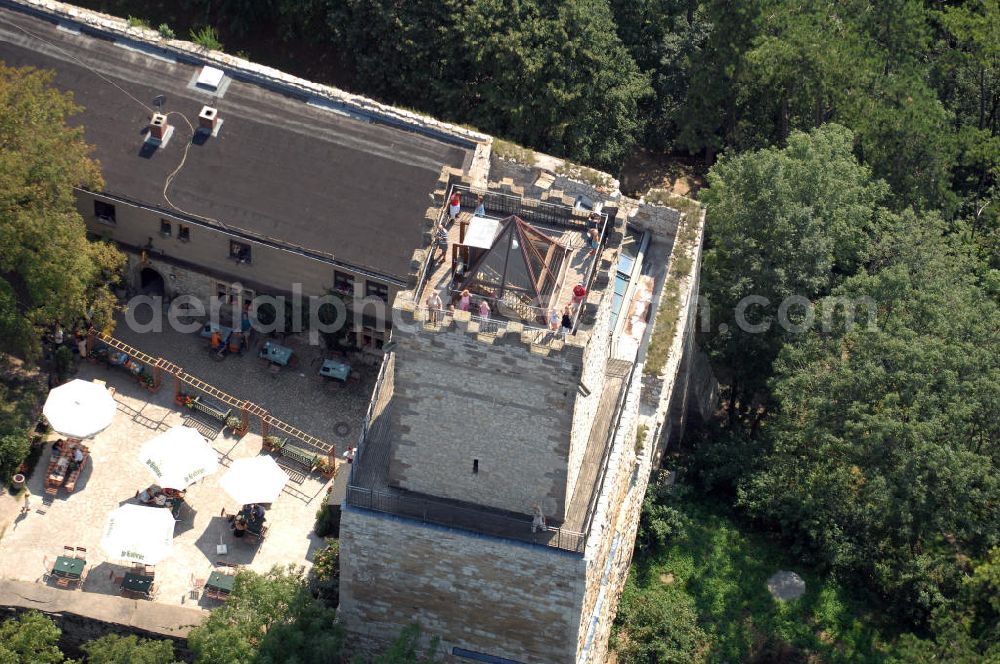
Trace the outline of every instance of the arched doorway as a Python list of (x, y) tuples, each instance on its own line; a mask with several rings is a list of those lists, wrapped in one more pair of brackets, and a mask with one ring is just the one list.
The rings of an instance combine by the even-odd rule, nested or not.
[(142, 269), (140, 273), (140, 293), (153, 296), (163, 296), (165, 293), (164, 279), (160, 273), (154, 269), (148, 267)]

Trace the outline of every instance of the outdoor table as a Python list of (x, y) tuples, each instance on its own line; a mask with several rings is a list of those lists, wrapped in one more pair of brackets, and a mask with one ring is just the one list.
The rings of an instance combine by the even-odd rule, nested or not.
[(269, 341), (264, 344), (259, 353), (259, 357), (278, 365), (285, 366), (289, 363), (293, 353), (292, 349)]
[(131, 572), (127, 572), (124, 577), (122, 584), (122, 590), (139, 594), (148, 595), (154, 580), (154, 577)]
[(75, 580), (81, 578), (86, 564), (86, 560), (65, 556), (58, 556), (54, 564), (52, 571), (53, 575)]
[(351, 368), (349, 364), (333, 359), (325, 359), (319, 371), (321, 376), (327, 377), (342, 382), (346, 381), (351, 372)]
[(219, 593), (228, 595), (232, 591), (235, 578), (235, 576), (216, 571), (212, 571), (205, 584), (206, 588), (213, 590)]
[(232, 332), (232, 328), (222, 325), (217, 325), (210, 322), (206, 322), (201, 329), (200, 336), (207, 339), (211, 339), (213, 332), (218, 331), (221, 339), (224, 341), (228, 340), (229, 336)]

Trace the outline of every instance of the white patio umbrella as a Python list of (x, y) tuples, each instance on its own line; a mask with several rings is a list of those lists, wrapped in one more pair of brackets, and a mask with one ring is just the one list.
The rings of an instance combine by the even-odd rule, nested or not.
[(194, 428), (178, 425), (148, 441), (142, 447), (139, 454), (139, 461), (155, 476), (157, 484), (163, 487), (181, 490), (208, 475), (215, 473), (218, 468), (218, 454)]
[(103, 550), (113, 558), (148, 564), (155, 564), (170, 554), (175, 521), (169, 509), (132, 504), (125, 504), (110, 513), (100, 544)]
[(269, 455), (235, 460), (230, 468), (220, 480), (220, 485), (233, 500), (239, 504), (262, 503), (272, 503), (277, 499), (289, 477), (275, 462)]
[(88, 381), (75, 379), (50, 391), (43, 409), (43, 414), (53, 429), (64, 436), (80, 439), (88, 438), (98, 433), (111, 424), (116, 410), (116, 402), (104, 385)]

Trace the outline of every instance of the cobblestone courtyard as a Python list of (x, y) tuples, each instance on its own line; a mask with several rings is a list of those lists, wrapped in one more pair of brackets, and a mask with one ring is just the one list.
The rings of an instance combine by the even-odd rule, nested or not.
[[(274, 374), (258, 362), (257, 353), (264, 340), (259, 334), (251, 335), (249, 348), (241, 355), (227, 355), (223, 361), (216, 361), (209, 349), (209, 342), (195, 333), (181, 333), (165, 327), (162, 332), (144, 333), (131, 330), (122, 316), (119, 321), (113, 336), (154, 357), (162, 357), (182, 367), (185, 371), (238, 398), (245, 399), (262, 406), (282, 420), (343, 450), (356, 442), (378, 371), (377, 364), (366, 364), (356, 359), (350, 361), (352, 369), (361, 378), (359, 383), (348, 383), (340, 389), (334, 389), (318, 372), (324, 358), (324, 348), (307, 343), (303, 335), (289, 335), (280, 343), (293, 349), (297, 362), (296, 367), (284, 367)], [(148, 320), (148, 312), (144, 318), (137, 313), (137, 319)], [(165, 385), (164, 389), (173, 390), (173, 385)]]
[[(30, 480), (31, 510), (8, 525), (0, 543), (0, 569), (5, 577), (31, 581), (39, 580), (46, 568), (66, 546), (86, 546), (88, 574), (82, 592), (118, 595), (118, 587), (111, 577), (125, 571), (119, 560), (109, 559), (98, 546), (107, 515), (122, 504), (135, 502), (136, 491), (150, 485), (151, 477), (137, 459), (142, 444), (167, 428), (183, 422), (184, 414), (173, 405), (172, 379), (155, 395), (143, 389), (128, 374), (85, 363), (76, 378), (105, 380), (117, 389), (118, 412), (112, 425), (87, 443), (92, 453), (72, 495), (61, 489), (55, 497), (44, 496), (45, 469), (50, 453), (47, 448)], [(192, 577), (205, 578), (217, 560), (243, 565), (260, 572), (289, 563), (310, 567), (312, 555), (323, 543), (311, 533), (316, 511), (326, 497), (327, 482), (315, 472), (299, 484), (290, 481), (266, 515), (269, 532), (263, 544), (233, 537), (227, 521), (219, 515), (224, 507), (230, 513), (239, 508), (217, 484), (232, 460), (261, 454), (261, 437), (251, 433), (238, 440), (224, 433), (209, 441), (220, 456), (220, 471), (187, 489), (187, 503), (175, 526), (172, 553), (156, 566), (157, 602), (211, 608), (214, 602), (191, 596)], [(291, 400), (300, 399), (299, 391), (288, 385)], [(218, 544), (228, 545), (227, 555), (217, 555)]]

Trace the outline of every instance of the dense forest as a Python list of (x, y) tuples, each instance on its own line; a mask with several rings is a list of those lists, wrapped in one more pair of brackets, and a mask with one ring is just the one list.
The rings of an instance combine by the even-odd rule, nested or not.
[[(709, 213), (701, 289), (713, 323), (699, 338), (724, 389), (718, 416), (667, 463), (678, 468), (678, 489), (653, 486), (644, 517), (634, 577), (623, 599), (617, 642), (623, 661), (834, 661), (1000, 661), (1000, 207), (1000, 2), (996, 0), (439, 0), (413, 3), (397, 0), (88, 0), (85, 4), (185, 35), (211, 26), (228, 50), (375, 98), (413, 108), (617, 174), (638, 148), (703, 163), (708, 186), (699, 194)], [(691, 524), (720, 516), (750, 537), (759, 537), (820, 577), (859, 600), (883, 637), (815, 628), (807, 635), (762, 620), (751, 604), (742, 616), (718, 613), (694, 580), (699, 560), (687, 555), (691, 579), (671, 580), (670, 592), (647, 593), (643, 572), (704, 544)], [(732, 637), (750, 623), (745, 640)]]

